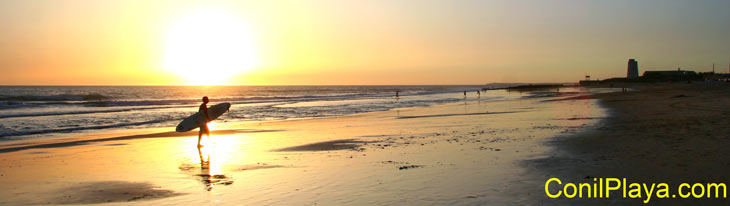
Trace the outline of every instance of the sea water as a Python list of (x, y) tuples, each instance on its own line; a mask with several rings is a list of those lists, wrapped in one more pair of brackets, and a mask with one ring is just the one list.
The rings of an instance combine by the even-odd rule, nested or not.
[[(257, 121), (325, 117), (367, 112), (391, 110), (396, 108), (426, 106), (437, 104), (478, 99), (482, 101), (496, 101), (522, 97), (520, 93), (511, 95), (504, 92), (483, 92), (480, 97), (475, 93), (485, 85), (464, 86), (0, 86), (0, 141), (5, 141), (47, 138), (62, 138), (86, 133), (101, 132), (116, 129), (133, 129), (174, 127), (183, 119), (197, 111), (203, 95), (211, 99), (210, 105), (225, 102), (232, 103), (231, 111), (219, 118), (218, 122)], [(467, 97), (463, 95), (464, 90), (468, 92)], [(491, 85), (492, 88), (504, 85)]]

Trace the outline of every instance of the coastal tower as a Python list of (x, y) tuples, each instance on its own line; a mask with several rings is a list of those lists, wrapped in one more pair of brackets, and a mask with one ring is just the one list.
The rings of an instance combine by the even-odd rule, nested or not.
[(633, 59), (629, 59), (628, 63), (627, 72), (627, 78), (637, 78), (638, 76), (638, 62)]

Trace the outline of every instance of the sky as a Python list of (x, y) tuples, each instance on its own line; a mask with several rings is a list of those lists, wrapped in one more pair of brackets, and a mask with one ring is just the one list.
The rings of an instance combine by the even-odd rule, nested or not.
[(0, 0), (0, 85), (187, 85), (210, 84), (253, 85), (391, 85), (414, 84), (482, 84), (496, 82), (574, 82), (588, 75), (600, 79), (625, 76), (628, 58), (636, 58), (640, 72), (681, 68), (698, 71), (711, 71), (713, 62), (718, 70), (727, 74), (730, 61), (730, 1), (626, 0), (597, 1), (585, 0), (464, 1), (422, 0), (378, 0), (360, 1), (338, 0), (286, 1), (211, 1), (13, 0)]

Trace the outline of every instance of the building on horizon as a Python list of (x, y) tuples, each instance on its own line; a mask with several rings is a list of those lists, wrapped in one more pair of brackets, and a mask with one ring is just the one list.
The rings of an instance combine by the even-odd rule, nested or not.
[(639, 77), (638, 66), (638, 62), (634, 59), (629, 59), (628, 63), (627, 72), (627, 78), (637, 78)]
[(664, 81), (699, 81), (703, 80), (701, 75), (697, 75), (699, 74), (694, 71), (682, 70), (678, 67), (677, 70), (650, 71), (645, 71), (642, 77), (645, 81), (651, 81), (655, 82)]

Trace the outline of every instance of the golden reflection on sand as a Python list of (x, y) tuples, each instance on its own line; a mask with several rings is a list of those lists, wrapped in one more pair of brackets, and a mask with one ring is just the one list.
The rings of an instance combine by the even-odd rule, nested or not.
[[(236, 157), (242, 157), (244, 153), (236, 153), (236, 147), (239, 143), (236, 142), (236, 136), (232, 135), (212, 135), (209, 138), (204, 136), (201, 140), (202, 147), (195, 147), (195, 143), (193, 138), (186, 139), (184, 145), (188, 145), (186, 152), (191, 162), (187, 162), (187, 165), (199, 165), (199, 173), (195, 174), (205, 186), (209, 192), (219, 185), (229, 185), (234, 183), (226, 173), (229, 172), (225, 170), (230, 163), (235, 154)], [(215, 125), (209, 123), (209, 127)]]

